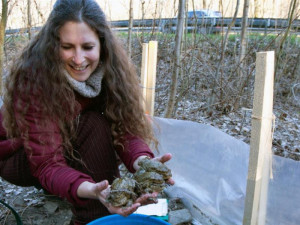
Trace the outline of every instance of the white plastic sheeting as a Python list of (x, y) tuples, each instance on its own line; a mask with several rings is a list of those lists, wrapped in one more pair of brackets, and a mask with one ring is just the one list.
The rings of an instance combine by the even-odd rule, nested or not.
[[(159, 149), (161, 154), (168, 152), (172, 153), (173, 157), (167, 164), (172, 170), (176, 184), (172, 187), (167, 188), (167, 194), (173, 197), (178, 197), (182, 198), (191, 211), (194, 217), (202, 224), (238, 225), (242, 224), (248, 170), (249, 150), (249, 145), (228, 135), (217, 129), (211, 126), (188, 121), (183, 121), (170, 119), (154, 118), (155, 123), (161, 128), (155, 130), (160, 143)], [(300, 162), (295, 161), (285, 158), (273, 156), (273, 180), (270, 180), (267, 210), (267, 219), (266, 224), (271, 225), (300, 225)]]

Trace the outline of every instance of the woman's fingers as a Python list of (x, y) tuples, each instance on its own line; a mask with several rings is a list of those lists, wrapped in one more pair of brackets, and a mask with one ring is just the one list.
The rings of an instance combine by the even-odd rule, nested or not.
[(128, 216), (137, 210), (138, 207), (142, 205), (139, 203), (134, 203), (132, 206), (124, 208), (120, 207), (115, 207), (110, 204), (109, 204), (106, 206), (108, 209), (110, 213), (114, 214), (118, 214), (126, 217)]
[(98, 183), (95, 184), (95, 191), (98, 196), (103, 198), (105, 199), (107, 195), (108, 195), (110, 190), (109, 189), (108, 185), (108, 181), (104, 180), (105, 181), (102, 181)]
[(94, 191), (95, 193), (98, 197), (102, 204), (106, 205), (106, 199), (109, 194), (110, 190), (109, 184), (107, 180), (105, 180), (95, 184), (95, 188)]
[(155, 158), (157, 160), (161, 162), (162, 163), (164, 163), (168, 161), (172, 158), (172, 155), (169, 153), (164, 154), (163, 156)]
[(101, 192), (101, 191), (105, 190), (108, 186), (108, 182), (109, 181), (106, 180), (102, 181), (98, 183), (96, 183), (96, 187), (97, 191)]
[(141, 205), (145, 205), (155, 203), (157, 203), (157, 198), (158, 194), (157, 192), (153, 192), (153, 193), (144, 194), (138, 198), (135, 202), (136, 203), (140, 203)]
[(134, 204), (130, 207), (124, 209), (120, 209), (122, 210), (121, 215), (126, 217), (127, 216), (128, 216), (136, 211), (138, 207), (142, 206), (141, 205), (140, 203), (136, 203)]
[(170, 178), (165, 182), (170, 185), (174, 185), (175, 183), (175, 181), (171, 178)]
[[(167, 153), (159, 157), (153, 158), (156, 160), (161, 161), (159, 162), (164, 163), (170, 160), (171, 160), (172, 156), (172, 155), (171, 153)], [(167, 184), (174, 185), (175, 183), (175, 181), (171, 178), (169, 178), (166, 182)]]
[(136, 200), (134, 204), (129, 207), (123, 208), (118, 207), (114, 207), (110, 204), (107, 205), (108, 210), (112, 213), (115, 213), (126, 217), (127, 216), (128, 216), (136, 211), (138, 207), (142, 206), (140, 205), (145, 205), (153, 203), (157, 203), (157, 200), (156, 200), (158, 193), (152, 193), (150, 194), (145, 194), (140, 197)]

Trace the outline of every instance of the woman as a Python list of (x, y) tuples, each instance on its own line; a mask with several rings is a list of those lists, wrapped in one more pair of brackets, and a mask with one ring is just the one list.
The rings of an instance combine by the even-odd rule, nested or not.
[[(143, 195), (130, 207), (124, 209), (111, 206), (105, 200), (109, 190), (109, 185), (115, 177), (119, 176), (117, 155), (131, 172), (135, 172), (138, 168), (138, 161), (145, 157), (155, 157), (148, 146), (152, 143), (157, 144), (152, 132), (151, 124), (144, 113), (138, 80), (134, 69), (121, 45), (115, 38), (109, 27), (104, 14), (94, 0), (58, 0), (55, 5), (46, 23), (38, 34), (23, 51), (21, 55), (13, 64), (6, 82), (6, 90), (4, 98), (4, 104), (1, 110), (0, 143), (1, 150), (0, 157), (0, 175), (9, 182), (23, 186), (40, 185), (47, 191), (71, 202), (73, 214), (72, 224), (85, 224), (99, 217), (113, 213), (117, 213), (124, 216), (131, 214), (142, 204), (150, 203), (149, 199), (155, 198), (157, 193)], [(164, 162), (170, 160), (171, 155), (167, 154), (161, 157), (152, 159)], [(169, 184), (175, 183), (171, 178)]]

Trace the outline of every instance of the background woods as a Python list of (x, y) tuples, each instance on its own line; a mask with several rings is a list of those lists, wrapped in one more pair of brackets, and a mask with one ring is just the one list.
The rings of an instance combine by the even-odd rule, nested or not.
[[(128, 20), (128, 29), (115, 30), (116, 34), (123, 42), (139, 74), (142, 62), (142, 44), (153, 40), (158, 42), (157, 72), (154, 116), (188, 120), (211, 125), (247, 143), (250, 143), (251, 120), (255, 71), (256, 52), (275, 50), (274, 113), (276, 117), (275, 130), (273, 138), (273, 154), (300, 161), (300, 46), (299, 27), (295, 28), (292, 24), (299, 19), (300, 0), (141, 0), (97, 0), (110, 20)], [(0, 85), (13, 59), (18, 56), (20, 50), (35, 34), (38, 27), (44, 24), (55, 1), (51, 0), (1, 0), (0, 42)], [(68, 210), (68, 206), (63, 206), (60, 200), (54, 199), (57, 204), (53, 206), (49, 199), (43, 199), (40, 192), (29, 188), (25, 189), (8, 184), (0, 180), (0, 193), (5, 193), (5, 200), (16, 203), (18, 211), (22, 213), (24, 224), (63, 224), (56, 221), (68, 221), (71, 215)], [(224, 18), (232, 18), (231, 23), (225, 26), (218, 27), (218, 32), (212, 32), (211, 27), (207, 25), (197, 25), (201, 18), (196, 19), (192, 24), (187, 20), (189, 11), (196, 11), (202, 9), (207, 9), (221, 11), (221, 25)], [(246, 18), (282, 18), (286, 23), (284, 27), (278, 27), (253, 29)], [(165, 18), (171, 18), (177, 21), (173, 30), (158, 30), (153, 21), (160, 22)], [(14, 219), (9, 212), (0, 209), (0, 224), (13, 224)], [(136, 20), (145, 21), (152, 18), (150, 26), (132, 26)], [(235, 26), (237, 20), (242, 20), (239, 27)]]

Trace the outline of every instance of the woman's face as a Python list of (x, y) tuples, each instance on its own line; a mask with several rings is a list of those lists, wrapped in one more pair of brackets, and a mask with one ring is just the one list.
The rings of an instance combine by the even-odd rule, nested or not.
[(100, 53), (100, 42), (98, 36), (86, 23), (80, 22), (70, 22), (65, 23), (59, 30), (60, 42), (60, 48), (59, 52), (65, 68), (71, 76), (73, 78), (78, 81), (82, 82), (87, 80), (97, 67), (99, 63)]

